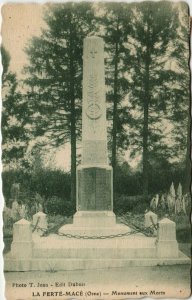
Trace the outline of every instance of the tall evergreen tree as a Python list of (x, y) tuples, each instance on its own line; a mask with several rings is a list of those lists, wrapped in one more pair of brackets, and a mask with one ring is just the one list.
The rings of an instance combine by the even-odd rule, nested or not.
[(19, 83), (17, 79), (16, 74), (9, 70), (10, 61), (11, 57), (3, 45), (1, 48), (2, 62), (3, 67), (2, 80), (2, 118), (1, 122), (2, 134), (2, 160), (5, 165), (13, 166), (18, 166), (21, 162), (27, 148), (28, 143), (29, 139), (29, 131), (26, 125), (27, 123), (27, 110), (26, 112), (27, 105), (25, 100), (23, 96), (19, 90)]
[(130, 55), (127, 61), (127, 65), (129, 65), (129, 80), (130, 88), (128, 98), (128, 106), (133, 115), (130, 124), (129, 138), (133, 148), (132, 154), (142, 151), (143, 181), (143, 195), (148, 196), (148, 182), (150, 166), (150, 157), (160, 158), (161, 156), (168, 157), (172, 154), (168, 142), (164, 141), (166, 124), (163, 123), (170, 99), (171, 91), (171, 83), (176, 73), (169, 67), (169, 59), (173, 50), (172, 46), (172, 41), (178, 37), (177, 33), (178, 23), (178, 15), (172, 3), (162, 1), (157, 3), (153, 2), (146, 2), (134, 4), (132, 8), (132, 13), (131, 20), (132, 28), (127, 31), (128, 39), (127, 46), (130, 51)]
[(169, 120), (173, 123), (173, 127), (172, 134), (174, 141), (174, 145), (175, 155), (179, 156), (183, 159), (184, 163), (183, 186), (183, 192), (189, 192), (190, 188), (190, 179), (191, 169), (190, 150), (191, 146), (190, 139), (190, 132), (191, 130), (190, 125), (191, 121), (190, 112), (190, 70), (189, 66), (190, 50), (190, 24), (189, 9), (186, 3), (180, 3), (178, 7), (179, 19), (180, 20), (178, 29), (179, 37), (173, 41), (174, 50), (172, 56), (175, 61), (174, 67), (176, 71), (176, 75), (172, 84), (172, 101), (170, 104), (169, 114), (168, 116)]
[(75, 202), (76, 190), (76, 142), (81, 132), (80, 121), (81, 111), (82, 85), (82, 59), (83, 39), (92, 31), (92, 27), (93, 14), (90, 3), (67, 3), (63, 4), (50, 5), (44, 16), (47, 27), (42, 33), (40, 37), (34, 37), (26, 50), (29, 57), (30, 63), (26, 70), (30, 74), (26, 82), (31, 87), (31, 101), (30, 105), (33, 112), (33, 118), (36, 126), (35, 130), (36, 135), (45, 135), (50, 139), (51, 143), (54, 147), (61, 145), (67, 142), (71, 142), (71, 200)]
[(127, 5), (126, 3), (104, 3), (99, 5), (97, 22), (99, 34), (102, 36), (105, 42), (105, 54), (106, 52), (105, 71), (107, 92), (108, 112), (107, 116), (109, 125), (109, 147), (111, 150), (111, 162), (113, 169), (113, 175), (114, 187), (116, 182), (115, 178), (119, 151), (127, 149), (128, 143), (126, 127), (129, 119), (129, 112), (123, 102), (128, 91), (128, 80), (126, 79), (125, 72), (127, 71), (127, 67), (124, 62), (125, 57), (129, 57), (129, 49), (125, 48), (125, 43), (127, 40), (126, 29), (128, 29), (130, 25), (130, 15), (129, 11), (124, 9)]

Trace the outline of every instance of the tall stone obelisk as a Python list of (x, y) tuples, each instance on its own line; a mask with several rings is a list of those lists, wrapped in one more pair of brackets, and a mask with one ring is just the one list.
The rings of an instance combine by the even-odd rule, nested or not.
[(110, 234), (113, 232), (120, 233), (127, 230), (126, 226), (116, 224), (116, 218), (113, 210), (112, 167), (108, 165), (107, 150), (107, 136), (106, 113), (105, 88), (104, 61), (104, 43), (101, 37), (88, 37), (84, 39), (83, 64), (83, 93), (82, 116), (82, 160), (81, 164), (77, 169), (77, 189), (76, 212), (73, 218), (73, 224), (67, 224), (61, 227), (58, 231), (62, 234), (71, 233), (69, 234), (90, 235)]
[(105, 92), (104, 58), (104, 43), (102, 38), (97, 37), (88, 37), (84, 39), (83, 64), (83, 98), (82, 121), (82, 163), (77, 172), (77, 210), (84, 211), (108, 211), (112, 210), (112, 168), (108, 166), (107, 149), (107, 136)]
[(84, 39), (83, 69), (83, 95), (82, 128), (82, 143), (83, 147), (82, 158), (82, 165), (90, 165), (107, 164), (107, 142), (106, 119), (105, 89), (104, 62), (104, 44), (102, 39), (98, 37), (89, 37)]

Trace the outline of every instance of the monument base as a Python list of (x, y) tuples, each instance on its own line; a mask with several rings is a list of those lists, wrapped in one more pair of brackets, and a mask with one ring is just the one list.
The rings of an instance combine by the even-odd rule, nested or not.
[(141, 234), (136, 234), (125, 237), (119, 238), (97, 239), (93, 240), (85, 239), (76, 239), (59, 236), (55, 234), (45, 237), (39, 237), (33, 233), (33, 253), (32, 257), (25, 258), (19, 257), (14, 257), (11, 252), (5, 255), (4, 264), (4, 271), (50, 271), (98, 269), (111, 268), (120, 268), (132, 266), (148, 266), (165, 265), (186, 264), (190, 264), (190, 259), (185, 255), (179, 251), (177, 257), (158, 257), (158, 248), (156, 242), (156, 238), (152, 237), (147, 237)]
[(116, 225), (116, 218), (115, 214), (111, 211), (78, 211), (74, 214), (73, 218), (73, 222), (74, 226), (80, 226), (93, 227), (97, 226), (101, 227), (105, 226), (110, 227)]
[(59, 234), (62, 235), (67, 235), (67, 234), (83, 236), (107, 236), (119, 234), (123, 234), (127, 232), (130, 232), (131, 230), (128, 226), (121, 224), (116, 224), (116, 218), (115, 214), (111, 211), (80, 211), (76, 212), (73, 218), (73, 224), (67, 224), (63, 226), (59, 229)]
[[(76, 213), (74, 217), (74, 223), (65, 225), (59, 229), (59, 234), (54, 234), (44, 237), (39, 236), (36, 232), (32, 233), (32, 228), (30, 222), (22, 220), (14, 224), (14, 232), (11, 252), (5, 255), (4, 266), (4, 271), (32, 271), (36, 270), (47, 271), (52, 271), (86, 269), (90, 269), (115, 268), (133, 266), (152, 266), (161, 265), (190, 264), (191, 260), (185, 255), (179, 251), (176, 236), (176, 227), (174, 222), (166, 218), (158, 222), (157, 237), (150, 237), (138, 232), (134, 232), (134, 230), (122, 224), (116, 224), (115, 220), (115, 216), (112, 211), (96, 212), (81, 212)], [(26, 247), (20, 247), (19, 240), (22, 245), (30, 243), (26, 254)]]

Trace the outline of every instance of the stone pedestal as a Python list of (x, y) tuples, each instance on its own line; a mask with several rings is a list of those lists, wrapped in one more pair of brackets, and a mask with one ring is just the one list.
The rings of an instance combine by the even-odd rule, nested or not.
[(151, 226), (156, 231), (154, 227), (152, 226), (157, 224), (157, 215), (151, 211), (147, 211), (149, 212), (145, 213), (145, 217), (144, 224), (146, 228)]
[(176, 226), (175, 222), (172, 221), (167, 218), (165, 218), (158, 223), (157, 242), (157, 256), (161, 258), (177, 258), (178, 256), (178, 244), (176, 238)]
[(69, 234), (82, 236), (86, 235), (87, 236), (109, 236), (111, 235), (124, 233), (130, 231), (130, 228), (128, 226), (121, 224), (116, 224), (116, 218), (115, 214), (111, 211), (78, 211), (73, 217), (73, 224), (69, 224), (62, 226), (59, 230), (59, 234)]
[(74, 226), (80, 227), (84, 226), (91, 227), (111, 227), (115, 225), (116, 223), (116, 219), (115, 214), (111, 211), (78, 211), (74, 216), (73, 222)]
[(77, 168), (77, 211), (112, 211), (113, 209), (112, 181), (112, 169), (109, 165), (97, 166), (88, 166), (84, 165)]
[(37, 226), (37, 227), (34, 232), (40, 235), (41, 235), (45, 232), (43, 231), (46, 230), (48, 226), (47, 220), (47, 216), (46, 214), (42, 212), (39, 212), (33, 215), (33, 223), (32, 221), (33, 226)]
[(12, 256), (18, 259), (22, 259), (31, 257), (32, 255), (32, 230), (31, 223), (28, 221), (24, 219), (22, 219), (13, 224), (13, 241), (11, 247), (11, 252)]

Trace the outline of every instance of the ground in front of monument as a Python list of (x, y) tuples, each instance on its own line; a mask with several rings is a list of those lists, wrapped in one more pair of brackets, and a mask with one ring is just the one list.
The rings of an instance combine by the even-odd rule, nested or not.
[[(174, 265), (172, 266), (136, 267), (89, 270), (79, 270), (55, 272), (54, 271), (46, 272), (5, 272), (6, 288), (5, 294), (7, 300), (26, 299), (43, 299), (43, 298), (52, 300), (63, 299), (117, 299), (140, 298), (144, 296), (152, 298), (185, 298), (190, 296), (190, 265)], [(16, 284), (19, 287), (15, 288)]]

